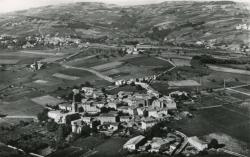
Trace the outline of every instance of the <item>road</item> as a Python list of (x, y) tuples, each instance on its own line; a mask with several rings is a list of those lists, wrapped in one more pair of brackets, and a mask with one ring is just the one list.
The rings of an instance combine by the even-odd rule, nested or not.
[(114, 79), (108, 76), (104, 75), (101, 73), (95, 70), (90, 68), (76, 67), (70, 66), (65, 64), (61, 64), (62, 66), (69, 69), (73, 69), (82, 70), (90, 72), (99, 77), (109, 82), (114, 83), (115, 81), (116, 80), (112, 80)]

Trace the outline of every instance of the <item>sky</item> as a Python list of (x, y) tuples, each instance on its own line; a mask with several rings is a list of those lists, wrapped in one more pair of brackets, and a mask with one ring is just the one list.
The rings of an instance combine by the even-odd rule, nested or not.
[[(144, 4), (159, 3), (167, 0), (0, 0), (0, 13), (4, 13), (14, 11), (27, 9), (37, 7), (49, 5), (55, 5), (64, 3), (83, 2), (101, 2), (114, 4), (121, 5), (137, 5)], [(250, 2), (250, 0), (235, 0), (233, 1)], [(201, 0), (195, 0), (198, 1), (203, 1)], [(176, 1), (178, 0), (174, 0), (172, 1)]]

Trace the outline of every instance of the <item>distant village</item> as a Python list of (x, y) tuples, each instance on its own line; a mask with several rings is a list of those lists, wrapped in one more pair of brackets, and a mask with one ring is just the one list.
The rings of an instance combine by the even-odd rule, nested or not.
[[(46, 48), (57, 48), (59, 49), (65, 47), (69, 47), (84, 48), (88, 47), (90, 43), (86, 41), (85, 43), (83, 40), (76, 37), (66, 36), (53, 35), (49, 34), (45, 35), (46, 36), (37, 35), (22, 37), (17, 37), (4, 34), (0, 34), (0, 49), (11, 49), (9, 50), (18, 49), (23, 49)], [(219, 42), (215, 39), (205, 40), (200, 40), (194, 41), (190, 43), (176, 43), (166, 38), (165, 37), (164, 42), (174, 45), (179, 45), (188, 47), (192, 46), (193, 47), (209, 49), (215, 49), (230, 50), (236, 53), (243, 54), (249, 54), (250, 50), (249, 45), (245, 44), (235, 44), (217, 43)], [(128, 54), (132, 54), (136, 55), (143, 52), (144, 50), (151, 49), (152, 47), (151, 41), (149, 45), (144, 43), (139, 42), (138, 44), (126, 45), (123, 50)], [(249, 30), (249, 26), (245, 24), (240, 24), (235, 27), (235, 29), (240, 31)], [(133, 40), (137, 41), (137, 39)]]

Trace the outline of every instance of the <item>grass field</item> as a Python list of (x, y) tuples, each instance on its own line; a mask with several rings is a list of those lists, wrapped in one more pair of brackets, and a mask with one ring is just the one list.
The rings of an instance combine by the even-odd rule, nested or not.
[(36, 97), (31, 99), (32, 101), (36, 103), (45, 107), (46, 105), (50, 105), (53, 106), (57, 105), (63, 101), (61, 100), (56, 98), (49, 95), (44, 95), (46, 96)]
[(1, 112), (6, 113), (4, 114), (12, 115), (16, 116), (16, 115), (20, 116), (25, 115), (31, 116), (35, 116), (44, 109), (42, 106), (37, 104), (33, 102), (27, 98), (25, 98), (15, 101), (10, 101), (6, 102), (4, 101), (0, 101), (0, 108)]

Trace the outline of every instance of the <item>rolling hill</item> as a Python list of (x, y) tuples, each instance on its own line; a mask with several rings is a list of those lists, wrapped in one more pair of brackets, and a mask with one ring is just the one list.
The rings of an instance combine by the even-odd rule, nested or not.
[(198, 41), (205, 42), (232, 47), (244, 44), (249, 45), (250, 26), (249, 30), (242, 28), (236, 29), (237, 26), (242, 24), (250, 25), (250, 12), (248, 6), (242, 3), (226, 1), (206, 2), (190, 2), (186, 1), (182, 2), (165, 2), (157, 4), (126, 7), (122, 7), (114, 5), (99, 3), (93, 3), (87, 2), (67, 4), (68, 5), (49, 6), (0, 15), (0, 34), (6, 34), (18, 36), (39, 35), (43, 36), (47, 35), (52, 36), (65, 36), (89, 39), (98, 38), (104, 38), (104, 40), (117, 41), (124, 39), (134, 39), (145, 38), (156, 41), (165, 42), (190, 43), (194, 43)]

